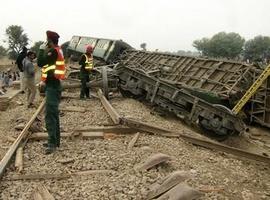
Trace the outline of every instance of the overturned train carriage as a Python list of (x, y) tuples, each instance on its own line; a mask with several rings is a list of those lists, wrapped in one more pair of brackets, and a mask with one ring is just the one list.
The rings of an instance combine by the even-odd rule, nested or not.
[(193, 125), (197, 125), (202, 128), (213, 133), (218, 136), (227, 136), (231, 134), (242, 132), (245, 130), (245, 126), (241, 119), (232, 114), (227, 108), (218, 104), (211, 104), (204, 100), (193, 95), (187, 90), (175, 86), (164, 81), (149, 75), (143, 71), (130, 66), (119, 64), (116, 70), (118, 74), (120, 91), (125, 95), (130, 95), (143, 97), (147, 100), (154, 104), (156, 104), (175, 114), (189, 124)]
[[(121, 55), (121, 60), (123, 65), (142, 72), (152, 77), (154, 77), (175, 87), (184, 89), (191, 94), (212, 104), (221, 105), (229, 112), (233, 107), (241, 98), (256, 79), (262, 72), (262, 69), (252, 65), (248, 65), (243, 63), (210, 59), (191, 57), (155, 52), (150, 52), (133, 50), (131, 49)], [(270, 105), (269, 90), (270, 82), (268, 79), (260, 88), (249, 102), (245, 106), (243, 110), (242, 117), (245, 116), (251, 122), (255, 122), (269, 127), (270, 121)]]

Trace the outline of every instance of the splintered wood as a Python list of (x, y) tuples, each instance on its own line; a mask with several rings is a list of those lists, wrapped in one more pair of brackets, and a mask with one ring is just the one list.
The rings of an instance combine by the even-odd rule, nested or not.
[(50, 193), (46, 187), (45, 185), (40, 185), (36, 188), (38, 189), (33, 193), (33, 199), (36, 200), (53, 200), (55, 199)]
[(127, 149), (130, 150), (133, 148), (139, 137), (140, 133), (139, 132), (135, 134), (135, 135), (129, 143)]
[(15, 167), (17, 171), (17, 172), (21, 173), (23, 169), (23, 147), (19, 147), (16, 152), (15, 163)]

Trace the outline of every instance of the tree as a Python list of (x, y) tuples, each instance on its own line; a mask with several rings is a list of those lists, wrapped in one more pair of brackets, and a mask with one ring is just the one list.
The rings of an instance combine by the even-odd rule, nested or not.
[(1, 58), (5, 56), (6, 56), (7, 51), (4, 47), (0, 45), (0, 58)]
[(146, 51), (146, 48), (147, 44), (146, 43), (142, 43), (141, 45), (140, 43), (140, 47), (145, 51)]
[(209, 56), (210, 52), (209, 43), (210, 45), (210, 39), (206, 38), (202, 38), (201, 40), (196, 40), (193, 42), (193, 46), (203, 55), (205, 56)]
[(42, 41), (37, 41), (37, 43), (36, 41), (32, 47), (31, 46), (31, 51), (35, 52), (37, 54), (39, 50), (40, 45), (44, 42)]
[(209, 38), (204, 38), (200, 40), (196, 40), (193, 42), (193, 46), (204, 55), (217, 58), (221, 57), (229, 59), (232, 59), (237, 57), (241, 54), (245, 40), (239, 34), (231, 32), (231, 33), (220, 32), (220, 33), (215, 34), (212, 38), (208, 39)]
[(24, 31), (22, 27), (17, 25), (10, 25), (6, 30), (6, 34), (7, 38), (8, 48), (9, 54), (11, 59), (15, 59), (24, 46), (27, 46), (28, 44), (28, 39), (29, 41), (27, 34), (23, 33)]
[(244, 46), (244, 59), (248, 59), (253, 62), (268, 62), (270, 59), (270, 37), (264, 36), (259, 35), (250, 40), (247, 41)]

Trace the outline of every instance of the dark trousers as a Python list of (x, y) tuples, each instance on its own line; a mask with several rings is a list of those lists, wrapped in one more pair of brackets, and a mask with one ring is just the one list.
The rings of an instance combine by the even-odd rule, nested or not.
[(46, 94), (45, 117), (46, 127), (48, 134), (48, 145), (49, 147), (53, 147), (60, 146), (60, 131), (59, 112), (59, 106), (61, 95), (61, 91), (59, 88), (53, 87), (46, 87)]
[(86, 98), (84, 97), (89, 98), (90, 96), (90, 91), (88, 87), (87, 86), (87, 82), (88, 84), (90, 80), (89, 75), (90, 74), (81, 74), (81, 87), (80, 98)]

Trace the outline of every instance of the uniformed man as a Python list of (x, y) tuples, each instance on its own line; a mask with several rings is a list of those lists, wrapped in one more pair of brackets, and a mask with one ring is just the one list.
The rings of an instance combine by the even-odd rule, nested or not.
[(92, 56), (93, 51), (93, 47), (90, 45), (89, 44), (86, 48), (86, 53), (82, 55), (81, 60), (80, 58), (79, 64), (81, 65), (80, 72), (81, 86), (80, 99), (90, 98), (90, 94), (89, 89), (87, 86), (87, 83), (89, 83), (90, 79), (89, 77), (90, 73), (93, 68), (93, 54)]
[(48, 143), (44, 144), (46, 148), (45, 154), (49, 154), (55, 151), (56, 147), (60, 147), (60, 134), (59, 111), (59, 106), (61, 94), (61, 82), (65, 77), (65, 66), (63, 53), (61, 49), (58, 44), (59, 35), (55, 32), (47, 31), (47, 48), (46, 52), (43, 56), (39, 56), (38, 64), (43, 63), (42, 71), (40, 87), (45, 87), (46, 104), (45, 107), (46, 111), (45, 116), (46, 128), (48, 132)]

